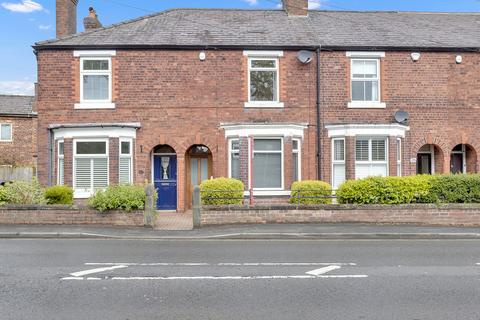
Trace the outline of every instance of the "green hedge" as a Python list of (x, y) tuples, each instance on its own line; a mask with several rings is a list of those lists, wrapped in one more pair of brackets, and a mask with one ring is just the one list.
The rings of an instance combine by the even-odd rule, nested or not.
[(145, 206), (146, 194), (143, 186), (119, 185), (114, 186), (110, 186), (105, 190), (97, 191), (89, 200), (89, 205), (102, 212), (110, 210), (121, 210), (129, 212), (135, 210), (143, 210)]
[(20, 204), (27, 205), (42, 204), (46, 204), (47, 202), (45, 198), (43, 189), (36, 179), (35, 179), (30, 182), (20, 181), (15, 181), (8, 183), (3, 186), (0, 186), (0, 205), (5, 204)]
[(470, 175), (458, 174), (460, 175), (422, 175), (402, 177), (371, 177), (359, 180), (351, 180), (346, 182), (339, 187), (337, 194), (338, 203), (363, 204), (398, 204), (421, 203), (475, 203), (480, 202), (480, 174)]
[(301, 204), (329, 204), (333, 201), (330, 197), (332, 194), (332, 187), (328, 183), (321, 181), (298, 181), (293, 183), (291, 187), (290, 203)]
[(218, 205), (239, 204), (243, 204), (243, 193), (244, 187), (243, 183), (239, 180), (230, 178), (215, 178), (217, 179), (212, 179), (202, 182), (200, 186), (202, 202), (203, 205)]
[(67, 186), (52, 186), (54, 187), (50, 187), (45, 190), (45, 197), (47, 201), (48, 204), (56, 204), (69, 205), (73, 204), (73, 198), (74, 192), (72, 188)]

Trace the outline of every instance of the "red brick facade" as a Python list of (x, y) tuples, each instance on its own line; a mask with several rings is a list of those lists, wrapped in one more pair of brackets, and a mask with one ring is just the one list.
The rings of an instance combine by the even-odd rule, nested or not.
[(37, 117), (4, 116), (0, 116), (0, 124), (11, 124), (12, 134), (12, 141), (0, 141), (0, 165), (24, 166), (35, 167), (37, 160)]
[[(53, 124), (108, 123), (140, 123), (134, 146), (134, 183), (151, 181), (152, 151), (156, 146), (165, 144), (171, 146), (177, 154), (177, 182), (178, 210), (183, 211), (186, 205), (186, 152), (192, 145), (206, 145), (212, 153), (214, 177), (228, 176), (228, 145), (224, 130), (219, 128), (223, 123), (290, 124), (307, 123), (301, 146), (302, 180), (316, 179), (316, 61), (303, 65), (296, 59), (297, 51), (284, 51), (279, 64), (280, 102), (284, 102), (284, 108), (245, 108), (244, 104), (248, 99), (248, 60), (241, 50), (207, 50), (205, 61), (199, 60), (199, 50), (117, 50), (112, 60), (113, 101), (116, 109), (76, 110), (73, 105), (79, 101), (80, 91), (79, 58), (74, 56), (72, 50), (39, 50), (38, 55), (38, 77), (39, 83), (38, 110), (39, 178), (42, 183), (48, 184), (48, 127)], [(321, 157), (322, 179), (331, 183), (331, 139), (325, 126), (344, 124), (395, 124), (394, 113), (401, 109), (410, 114), (409, 129), (402, 138), (401, 170), (403, 175), (416, 174), (416, 153), (425, 144), (435, 144), (435, 172), (450, 172), (450, 153), (457, 144), (467, 144), (466, 167), (469, 172), (476, 172), (479, 165), (476, 154), (480, 147), (480, 136), (476, 131), (480, 118), (475, 111), (480, 105), (480, 54), (462, 53), (463, 61), (460, 65), (455, 62), (456, 53), (423, 52), (419, 61), (413, 63), (409, 52), (386, 52), (380, 63), (381, 102), (386, 103), (386, 108), (374, 109), (350, 109), (347, 105), (350, 100), (350, 60), (345, 51), (324, 51), (321, 60)], [(345, 173), (347, 178), (355, 179), (355, 136), (345, 136)], [(284, 140), (284, 186), (287, 191), (292, 181), (292, 137), (286, 133)], [(248, 186), (248, 139), (240, 136), (240, 177)], [(388, 171), (391, 176), (397, 174), (397, 136), (388, 135)], [(118, 141), (110, 139), (110, 183), (118, 183)], [(72, 154), (71, 142), (65, 140), (65, 183), (72, 184)]]

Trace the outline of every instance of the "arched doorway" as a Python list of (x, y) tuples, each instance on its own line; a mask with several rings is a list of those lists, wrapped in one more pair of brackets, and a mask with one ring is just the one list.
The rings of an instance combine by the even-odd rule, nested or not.
[(200, 185), (202, 181), (209, 179), (212, 175), (213, 169), (212, 158), (212, 154), (210, 150), (207, 146), (201, 145), (193, 145), (187, 150), (185, 158), (186, 168), (186, 198), (185, 196), (187, 209), (191, 208), (193, 200), (193, 189), (195, 185)]
[(471, 146), (463, 144), (459, 144), (453, 148), (451, 152), (450, 159), (450, 171), (452, 174), (467, 173), (474, 173), (476, 164), (476, 152)]
[(153, 149), (152, 155), (153, 177), (153, 181), (158, 194), (157, 207), (158, 210), (177, 210), (177, 158), (175, 150), (168, 145), (159, 145)]
[(431, 144), (426, 144), (419, 149), (417, 153), (417, 163), (416, 161), (417, 168), (417, 174), (428, 174), (443, 173), (443, 163), (444, 163), (442, 150), (438, 146)]

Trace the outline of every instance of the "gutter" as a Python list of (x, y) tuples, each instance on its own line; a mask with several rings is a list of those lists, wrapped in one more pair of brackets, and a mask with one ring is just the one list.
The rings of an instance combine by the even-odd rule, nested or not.
[(320, 61), (321, 57), (321, 46), (319, 45), (316, 49), (316, 69), (317, 74), (316, 89), (316, 113), (317, 130), (316, 134), (317, 138), (317, 180), (322, 180), (321, 152), (322, 148), (321, 139), (321, 65)]
[(35, 113), (29, 114), (8, 114), (0, 113), (0, 117), (7, 117), (24, 118), (36, 118), (39, 116)]

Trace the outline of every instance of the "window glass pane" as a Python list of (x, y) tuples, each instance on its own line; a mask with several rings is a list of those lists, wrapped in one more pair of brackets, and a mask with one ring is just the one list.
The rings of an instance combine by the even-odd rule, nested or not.
[(11, 125), (9, 124), (4, 124), (2, 125), (1, 126), (0, 139), (3, 140), (11, 140)]
[(377, 60), (365, 60), (364, 69), (364, 74), (365, 78), (376, 78), (377, 76)]
[(58, 185), (64, 185), (64, 160), (63, 158), (59, 158), (58, 161)]
[(83, 60), (83, 70), (87, 71), (100, 70), (109, 70), (109, 61), (107, 60)]
[(121, 154), (128, 155), (130, 154), (130, 142), (128, 141), (122, 141), (121, 144)]
[(236, 179), (240, 179), (240, 160), (239, 153), (232, 153), (231, 156), (231, 177)]
[(333, 183), (332, 187), (336, 190), (346, 179), (345, 178), (345, 164), (334, 164), (333, 167)]
[(109, 100), (109, 75), (83, 75), (83, 100)]
[(344, 140), (334, 140), (334, 161), (344, 161), (345, 159)]
[(64, 142), (60, 142), (58, 145), (58, 154), (60, 155), (64, 155)]
[(298, 151), (299, 149), (299, 144), (298, 140), (293, 140), (292, 142), (292, 146), (293, 150), (294, 150)]
[(281, 188), (281, 176), (282, 172), (281, 163), (281, 153), (275, 154), (256, 153), (254, 157), (253, 162), (253, 188)]
[(91, 165), (91, 159), (87, 158), (78, 158), (76, 159), (75, 160), (75, 189), (91, 189), (91, 172), (92, 168)]
[(251, 67), (254, 68), (276, 68), (276, 60), (251, 60)]
[(353, 60), (352, 63), (352, 74), (354, 78), (363, 78), (364, 74), (364, 64), (362, 60)]
[(251, 93), (250, 101), (277, 101), (277, 75), (276, 71), (250, 71), (250, 95)]
[(378, 73), (377, 66), (377, 60), (353, 60), (352, 63), (352, 72), (353, 78), (376, 78)]
[(372, 140), (372, 161), (385, 161), (386, 159), (386, 141), (384, 140)]
[(397, 161), (401, 161), (401, 140), (397, 140)]
[(281, 151), (281, 140), (279, 139), (255, 139), (254, 142), (254, 150), (257, 151)]
[(356, 161), (368, 161), (369, 159), (369, 141), (367, 140), (356, 140)]
[(231, 145), (231, 150), (239, 150), (239, 140), (232, 140)]
[(352, 100), (355, 101), (365, 101), (365, 82), (363, 81), (353, 81), (352, 84)]
[(129, 157), (121, 157), (119, 160), (119, 183), (122, 184), (130, 184), (131, 182), (131, 158)]
[(367, 101), (377, 101), (378, 99), (378, 81), (366, 81), (364, 82), (365, 88), (365, 95), (364, 100)]
[(190, 160), (190, 166), (191, 184), (192, 186), (196, 186), (199, 185), (200, 182), (198, 176), (198, 159), (196, 158)]
[(93, 184), (94, 190), (106, 188), (108, 185), (108, 158), (94, 158), (93, 161)]
[(76, 146), (77, 146), (76, 150), (76, 154), (106, 154), (106, 142), (77, 142)]
[(201, 164), (201, 182), (202, 182), (208, 179), (208, 159), (204, 158), (203, 158), (200, 160)]
[(298, 181), (299, 179), (298, 175), (299, 165), (299, 157), (298, 153), (293, 153), (293, 169), (292, 167), (293, 173), (293, 181)]

